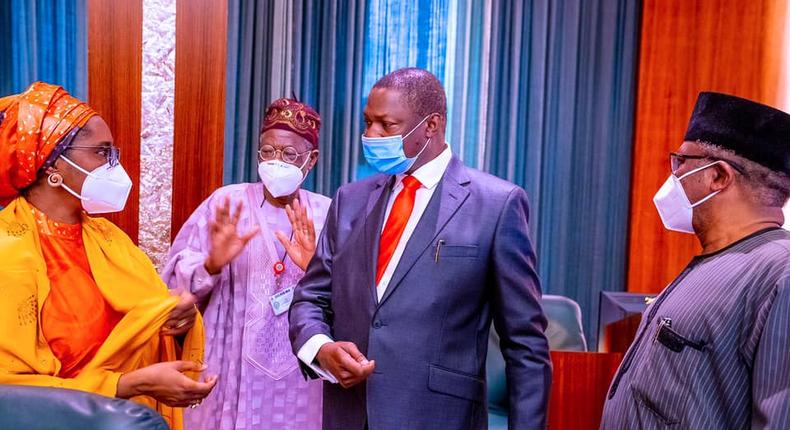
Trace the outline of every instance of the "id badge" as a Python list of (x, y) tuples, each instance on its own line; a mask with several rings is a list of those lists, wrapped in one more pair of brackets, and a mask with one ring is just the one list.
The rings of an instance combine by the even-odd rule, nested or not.
[(270, 300), (274, 315), (280, 315), (288, 311), (290, 307), (291, 303), (293, 299), (294, 289), (293, 287), (289, 287), (271, 296)]

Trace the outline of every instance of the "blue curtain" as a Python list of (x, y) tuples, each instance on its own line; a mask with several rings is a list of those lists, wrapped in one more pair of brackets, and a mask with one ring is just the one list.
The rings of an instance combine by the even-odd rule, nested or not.
[[(364, 70), (362, 75), (363, 87), (361, 98), (363, 108), (367, 101), (367, 95), (377, 80), (388, 73), (403, 67), (418, 67), (428, 70), (441, 79), (445, 78), (447, 47), (447, 27), (449, 20), (450, 0), (420, 0), (404, 2), (385, 0), (369, 0), (368, 10), (365, 18), (366, 36), (364, 44)], [(357, 163), (356, 178), (360, 179), (375, 173), (359, 150), (357, 154)], [(356, 138), (360, 135), (364, 127), (360, 124)]]
[(85, 8), (85, 0), (4, 0), (0, 6), (0, 34), (5, 42), (6, 52), (0, 56), (0, 96), (21, 92), (31, 83), (38, 80), (61, 85), (78, 98), (87, 100), (87, 18)]
[(269, 1), (228, 0), (228, 31), (225, 146), (224, 157), (224, 183), (234, 183), (255, 181), (257, 165), (257, 146), (260, 121), (266, 106), (274, 97), (270, 83), (273, 57), (272, 49), (274, 10)]
[(362, 122), (362, 68), (366, 21), (364, 0), (249, 0), (229, 0), (227, 87), (224, 176), (225, 183), (251, 182), (257, 180), (257, 146), (261, 119), (267, 105), (276, 98), (294, 95), (317, 109), (322, 117), (319, 147), (321, 154), (318, 164), (305, 182), (304, 187), (330, 196), (341, 185), (355, 179), (359, 151), (358, 140)]
[(307, 187), (331, 197), (338, 187), (355, 179), (360, 151), (359, 140), (363, 125), (363, 62), (364, 45), (366, 38), (367, 6), (365, 0), (297, 0), (294, 9), (295, 35), (293, 46), (293, 64), (294, 86), (298, 95), (318, 110), (322, 118), (322, 126), (319, 139), (321, 154), (317, 165), (307, 182)]
[(485, 170), (523, 186), (531, 197), (531, 225), (538, 250), (539, 268), (545, 291), (570, 297), (580, 304), (590, 345), (596, 345), (598, 303), (600, 290), (625, 290), (628, 212), (630, 189), (632, 135), (635, 98), (639, 11), (638, 3), (631, 0), (547, 1), (493, 3), (485, 146)]
[[(255, 153), (262, 113), (269, 102), (278, 97), (295, 95), (318, 110), (322, 117), (319, 163), (305, 182), (306, 188), (331, 196), (339, 186), (372, 173), (361, 154), (359, 138), (363, 130), (362, 110), (369, 90), (378, 78), (399, 67), (419, 65), (443, 77), (445, 69), (447, 14), (451, 0), (420, 0), (414, 3), (377, 0), (229, 0), (226, 133), (224, 183), (257, 181)], [(274, 29), (279, 19), (286, 19), (281, 29)], [(278, 64), (286, 60), (291, 64)]]
[(601, 290), (623, 290), (625, 286), (627, 221), (640, 2), (629, 0), (538, 0), (528, 1), (420, 0), (409, 2), (386, 0), (232, 0), (229, 20), (228, 113), (225, 168), (227, 182), (256, 181), (254, 153), (262, 107), (276, 96), (295, 94), (318, 109), (323, 119), (320, 141), (321, 161), (308, 180), (307, 187), (330, 196), (340, 185), (373, 173), (362, 157), (358, 138), (363, 129), (362, 112), (369, 89), (383, 75), (400, 67), (415, 66), (430, 70), (444, 83), (448, 97), (448, 139), (455, 154), (471, 165), (524, 186), (531, 198), (531, 225), (538, 250), (539, 270), (547, 293), (566, 295), (580, 303), (590, 345), (596, 345), (598, 297)]

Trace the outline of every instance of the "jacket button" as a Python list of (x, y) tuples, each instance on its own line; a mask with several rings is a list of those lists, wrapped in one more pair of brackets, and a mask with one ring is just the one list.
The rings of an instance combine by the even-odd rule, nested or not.
[(373, 327), (376, 329), (378, 329), (382, 327), (382, 323), (378, 320), (373, 323)]

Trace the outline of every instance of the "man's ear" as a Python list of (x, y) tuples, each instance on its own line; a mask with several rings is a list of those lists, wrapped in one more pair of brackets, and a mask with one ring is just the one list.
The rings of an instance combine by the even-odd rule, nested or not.
[(711, 189), (714, 191), (719, 191), (724, 189), (729, 186), (734, 182), (737, 172), (728, 162), (719, 162), (714, 165), (711, 170), (713, 177), (711, 184)]
[(443, 128), (444, 120), (443, 116), (437, 113), (433, 113), (426, 121), (427, 126), (426, 127), (426, 135), (429, 139), (433, 137)]
[(318, 149), (315, 149), (311, 151), (307, 165), (307, 168), (308, 172), (310, 170), (316, 165), (320, 152)]

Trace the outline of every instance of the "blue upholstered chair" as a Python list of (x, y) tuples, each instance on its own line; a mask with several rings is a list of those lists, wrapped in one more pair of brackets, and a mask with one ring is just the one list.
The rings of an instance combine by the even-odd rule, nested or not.
[[(566, 297), (553, 295), (544, 295), (542, 301), (543, 308), (548, 320), (547, 334), (550, 350), (579, 351), (586, 351), (587, 347), (582, 327), (580, 307), (576, 302)], [(507, 430), (508, 410), (509, 410), (505, 369), (505, 364), (499, 346), (499, 337), (492, 327), (489, 343), (487, 359), (487, 381), (489, 412), (489, 430)]]
[(576, 351), (583, 352), (587, 351), (587, 345), (582, 326), (582, 321), (581, 310), (578, 304), (574, 301), (566, 297), (557, 295), (544, 295), (542, 301), (543, 308), (548, 320), (548, 326), (545, 333), (548, 339), (551, 350), (564, 351)]
[(148, 407), (126, 400), (106, 397), (81, 391), (44, 387), (0, 385), (0, 429), (51, 430), (67, 429), (90, 430), (170, 430), (160, 415)]

